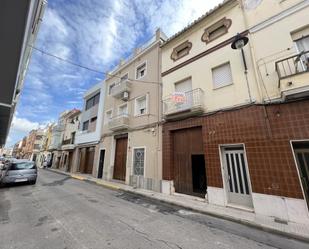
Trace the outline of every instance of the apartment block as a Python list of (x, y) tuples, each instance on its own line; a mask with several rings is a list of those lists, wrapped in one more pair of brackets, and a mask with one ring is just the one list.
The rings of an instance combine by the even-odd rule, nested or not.
[(99, 166), (97, 174), (98, 178), (121, 181), (127, 184), (137, 187), (160, 191), (161, 187), (162, 171), (162, 158), (161, 139), (162, 135), (161, 120), (161, 56), (160, 47), (162, 43), (166, 38), (164, 34), (158, 29), (152, 39), (138, 49), (126, 60), (121, 60), (118, 66), (110, 72), (105, 81), (105, 87), (106, 91), (104, 109), (104, 121), (102, 125), (102, 130), (100, 143), (98, 149)]
[(309, 163), (309, 119), (308, 94), (309, 80), (308, 59), (309, 39), (307, 15), (309, 10), (309, 1), (245, 1), (227, 0), (166, 41), (162, 46), (163, 115), (163, 165), (162, 176), (166, 184), (162, 190), (167, 193), (181, 193), (205, 198), (207, 202), (222, 206), (238, 208), (287, 221), (309, 223), (308, 203)]
[(79, 128), (76, 134), (75, 145), (76, 143), (74, 159), (73, 157), (74, 162), (72, 170), (74, 172), (78, 172), (82, 173), (91, 174), (96, 177), (97, 173), (97, 169), (98, 165), (97, 160), (97, 156), (95, 152), (100, 140), (101, 130), (101, 125), (103, 122), (103, 116), (105, 88), (104, 82), (100, 82), (88, 90), (83, 96), (84, 100), (83, 109), (80, 115), (80, 123)]

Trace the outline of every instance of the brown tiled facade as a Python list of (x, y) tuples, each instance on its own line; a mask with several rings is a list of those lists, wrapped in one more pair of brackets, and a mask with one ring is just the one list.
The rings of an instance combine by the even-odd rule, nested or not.
[(252, 192), (303, 199), (303, 196), (290, 142), (292, 140), (309, 139), (309, 100), (281, 104), (263, 105), (252, 105), (236, 109), (223, 112), (219, 112), (204, 116), (186, 119), (180, 121), (168, 122), (163, 125), (163, 179), (168, 180), (173, 180), (173, 157), (172, 132), (176, 130), (200, 126), (202, 127), (203, 135), (203, 142), (205, 154), (207, 182), (208, 186), (223, 188), (223, 183), (221, 170), (219, 145), (228, 144), (244, 144), (247, 158), (252, 188)]

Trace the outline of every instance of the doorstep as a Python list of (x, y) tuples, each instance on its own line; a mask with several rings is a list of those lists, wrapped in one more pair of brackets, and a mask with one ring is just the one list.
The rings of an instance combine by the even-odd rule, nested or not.
[(166, 203), (197, 212), (240, 223), (246, 225), (260, 229), (269, 232), (300, 240), (309, 242), (309, 225), (290, 222), (286, 224), (279, 222), (275, 222), (274, 218), (255, 214), (254, 212), (233, 207), (226, 207), (210, 204), (205, 199), (181, 194), (174, 194), (170, 195), (143, 189), (139, 189), (117, 182), (112, 182), (95, 178), (91, 175), (79, 174), (80, 173), (74, 174), (55, 169), (48, 168), (48, 170), (58, 173), (70, 176), (73, 178), (97, 184), (113, 190), (120, 190), (154, 199), (158, 201)]

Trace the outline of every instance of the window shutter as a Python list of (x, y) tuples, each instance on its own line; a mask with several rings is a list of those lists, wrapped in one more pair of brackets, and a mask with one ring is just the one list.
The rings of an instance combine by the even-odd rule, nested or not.
[(178, 83), (175, 83), (175, 91), (178, 92), (184, 92), (182, 93), (188, 92), (192, 90), (192, 84), (191, 79), (191, 78)]
[(232, 75), (230, 65), (230, 63), (227, 63), (212, 69), (213, 84), (214, 88), (219, 88), (228, 85), (232, 84)]

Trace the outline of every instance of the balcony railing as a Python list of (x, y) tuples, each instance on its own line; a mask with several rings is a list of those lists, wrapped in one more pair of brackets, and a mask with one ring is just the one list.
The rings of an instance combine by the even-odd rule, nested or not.
[(71, 138), (69, 139), (67, 139), (62, 141), (62, 145), (74, 144), (72, 143), (74, 143)]
[(275, 61), (275, 66), (279, 79), (279, 83), (280, 85), (280, 80), (299, 74), (307, 72), (309, 72), (309, 51), (305, 51), (295, 55), (291, 56), (280, 60), (276, 62)]
[(110, 129), (114, 131), (119, 130), (124, 130), (129, 128), (129, 115), (127, 114), (122, 114), (117, 116), (116, 116), (111, 119), (108, 123), (109, 130)]
[(188, 116), (194, 115), (198, 113), (200, 113), (204, 111), (204, 93), (202, 89), (198, 88), (184, 93), (178, 92), (176, 92), (172, 94), (167, 98), (163, 100), (164, 115), (166, 119), (169, 119), (174, 116), (179, 116), (179, 114)]
[(116, 98), (123, 98), (123, 94), (124, 92), (128, 92), (129, 93), (131, 89), (131, 83), (128, 79), (120, 81), (118, 84), (116, 84), (111, 90), (111, 95)]

